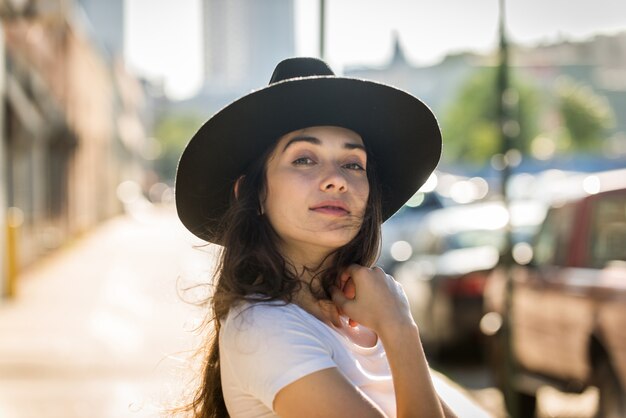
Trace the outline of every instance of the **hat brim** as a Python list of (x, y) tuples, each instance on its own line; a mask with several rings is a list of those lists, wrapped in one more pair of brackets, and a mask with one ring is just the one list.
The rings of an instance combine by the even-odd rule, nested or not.
[(390, 86), (370, 81), (332, 76), (322, 76), (285, 80), (253, 92), (233, 102), (218, 112), (201, 127), (186, 146), (178, 165), (175, 189), (177, 212), (184, 225), (195, 235), (210, 242), (218, 243), (215, 232), (228, 208), (234, 182), (255, 158), (261, 155), (284, 134), (311, 126), (338, 126), (348, 128), (360, 134), (368, 151), (369, 158), (373, 159), (381, 186), (383, 220), (389, 219), (421, 187), (438, 163), (441, 152), (441, 134), (435, 116), (425, 104), (410, 94)]

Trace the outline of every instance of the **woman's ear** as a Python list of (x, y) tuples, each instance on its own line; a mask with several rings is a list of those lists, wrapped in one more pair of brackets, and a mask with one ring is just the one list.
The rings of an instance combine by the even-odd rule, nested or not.
[(260, 215), (264, 215), (265, 211), (264, 204), (266, 197), (266, 187), (268, 186), (264, 186), (259, 193), (259, 198), (258, 196), (259, 201), (259, 205), (258, 214)]
[(239, 195), (239, 187), (240, 183), (245, 177), (246, 176), (242, 175), (235, 181), (233, 188), (235, 199), (238, 199)]
[[(245, 179), (245, 175), (241, 175), (235, 182), (233, 186), (233, 191), (235, 199), (238, 200), (239, 196), (239, 189), (241, 182)], [(258, 212), (259, 216), (264, 214), (264, 210), (263, 203), (262, 203), (264, 199), (262, 196), (259, 199), (259, 205)]]

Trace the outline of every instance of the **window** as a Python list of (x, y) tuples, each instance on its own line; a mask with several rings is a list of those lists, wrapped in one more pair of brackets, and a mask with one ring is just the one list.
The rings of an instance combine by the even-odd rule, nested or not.
[(546, 265), (550, 265), (565, 266), (567, 262), (567, 254), (571, 234), (573, 210), (572, 204), (558, 208), (554, 208), (549, 211), (543, 224), (536, 238), (533, 252), (534, 256), (533, 258), (534, 264), (539, 266)]
[(617, 260), (626, 261), (626, 193), (619, 194), (609, 194), (594, 202), (592, 209), (591, 228), (589, 247), (589, 267), (604, 268), (608, 262)]

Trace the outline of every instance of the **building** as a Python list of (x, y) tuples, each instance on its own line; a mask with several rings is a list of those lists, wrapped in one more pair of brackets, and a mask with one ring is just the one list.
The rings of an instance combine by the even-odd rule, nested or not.
[(449, 101), (453, 100), (455, 94), (465, 79), (477, 68), (485, 65), (485, 58), (471, 53), (465, 53), (446, 56), (443, 61), (433, 66), (417, 67), (408, 62), (403, 51), (400, 38), (396, 33), (394, 40), (392, 57), (388, 63), (381, 67), (376, 68), (359, 66), (347, 67), (344, 72), (346, 76), (374, 80), (394, 86), (411, 93), (425, 102), (437, 113), (441, 112)]
[[(123, 65), (104, 52), (93, 36), (78, 3), (69, 0), (59, 1), (40, 0), (22, 3), (26, 8), (17, 9), (14, 2), (0, 2), (0, 14), (3, 37), (4, 100), (0, 102), (1, 114), (5, 115), (0, 140), (2, 211), (2, 235), (9, 231), (15, 239), (12, 243), (5, 242), (0, 249), (3, 267), (0, 271), (6, 276), (6, 265), (21, 267), (31, 264), (46, 253), (121, 211), (122, 206), (116, 194), (117, 188), (122, 181), (131, 180), (141, 183), (145, 172), (144, 156), (146, 132), (142, 118), (143, 92), (141, 83), (124, 70)], [(7, 213), (19, 213), (19, 222), (9, 223)]]
[(78, 0), (81, 7), (76, 9), (80, 13), (84, 13), (87, 19), (83, 20), (85, 25), (90, 26), (88, 32), (92, 34), (94, 42), (98, 43), (104, 51), (112, 57), (121, 56), (124, 49), (124, 0)]
[(577, 42), (564, 41), (556, 43), (533, 46), (520, 46), (515, 49), (512, 59), (513, 65), (530, 78), (543, 90), (552, 90), (559, 79), (565, 76), (589, 86), (598, 94), (605, 97), (613, 109), (616, 117), (616, 123), (612, 134), (623, 135), (626, 142), (626, 31), (613, 35), (598, 35), (588, 40)]
[(276, 64), (281, 60), (295, 55), (294, 14), (293, 0), (202, 0), (203, 24), (203, 48), (204, 78), (202, 90), (193, 98), (175, 103), (173, 107), (175, 111), (193, 112), (203, 117), (207, 117), (246, 92), (266, 85)]

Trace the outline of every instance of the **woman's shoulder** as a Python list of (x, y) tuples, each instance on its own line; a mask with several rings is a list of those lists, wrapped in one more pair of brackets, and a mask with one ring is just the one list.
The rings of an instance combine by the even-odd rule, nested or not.
[(253, 299), (251, 300), (242, 300), (233, 305), (230, 309), (227, 317), (260, 317), (258, 318), (282, 316), (286, 313), (294, 313), (294, 304), (279, 300), (259, 300)]
[(221, 323), (222, 327), (234, 327), (241, 331), (242, 327), (258, 329), (268, 328), (275, 329), (279, 326), (284, 326), (304, 323), (308, 322), (306, 316), (303, 316), (300, 308), (293, 304), (282, 301), (272, 301), (244, 300), (231, 307), (226, 317)]
[(232, 307), (227, 316), (221, 321), (220, 336), (220, 344), (242, 346), (240, 345), (256, 346), (257, 344), (272, 345), (292, 344), (303, 339), (314, 341), (316, 345), (328, 346), (329, 336), (321, 322), (294, 304), (290, 303), (271, 301), (272, 302), (244, 301)]

